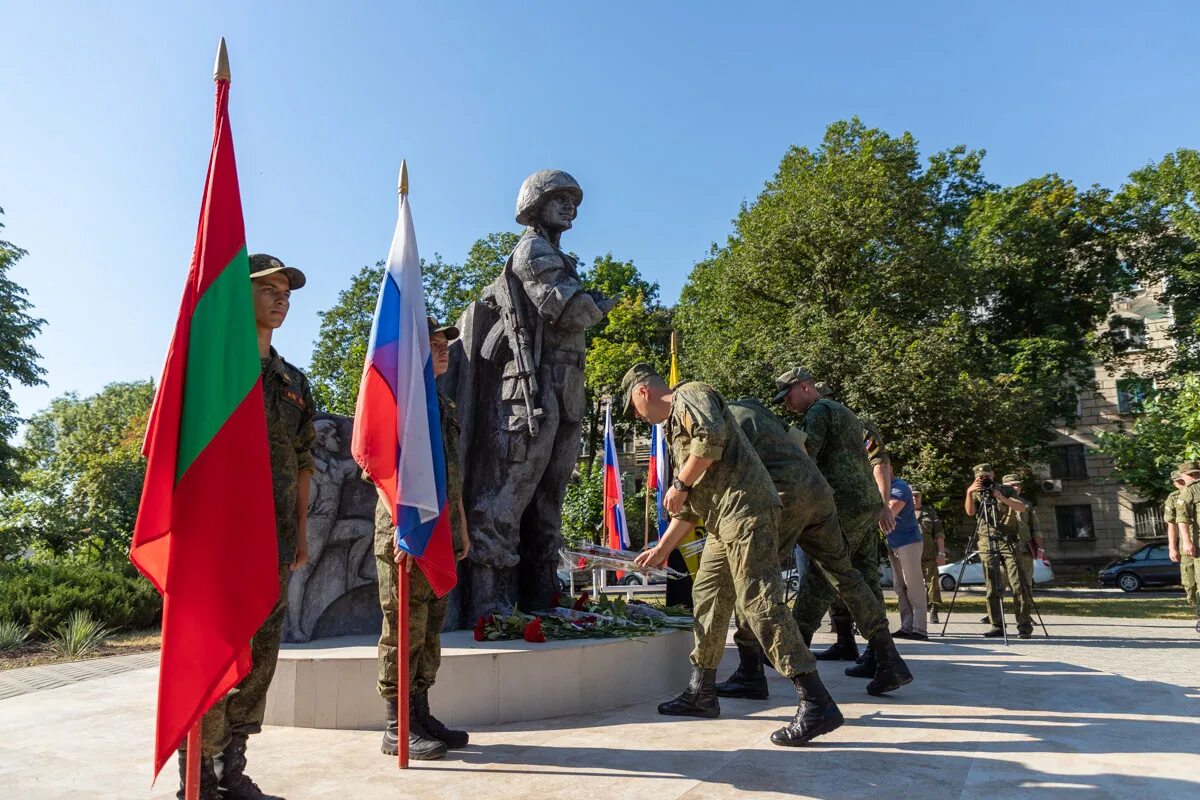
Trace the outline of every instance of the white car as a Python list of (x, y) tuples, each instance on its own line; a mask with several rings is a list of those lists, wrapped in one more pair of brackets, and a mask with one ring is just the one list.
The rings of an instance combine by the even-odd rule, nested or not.
[[(953, 591), (959, 578), (960, 569), (962, 571), (961, 580), (962, 585), (981, 585), (985, 584), (983, 569), (979, 554), (975, 552), (966, 562), (964, 567), (962, 561), (952, 563), (939, 567), (939, 580), (942, 591)], [(1048, 583), (1054, 579), (1054, 574), (1048, 561), (1041, 559), (1034, 559), (1033, 579), (1034, 585)]]

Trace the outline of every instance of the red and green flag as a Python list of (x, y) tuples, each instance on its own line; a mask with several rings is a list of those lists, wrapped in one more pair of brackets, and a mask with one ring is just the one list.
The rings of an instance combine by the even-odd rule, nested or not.
[(149, 461), (130, 554), (132, 562), (158, 589), (164, 600), (154, 771), (156, 775), (204, 713), (250, 671), (250, 639), (269, 614), (278, 597), (276, 529), (260, 365), (244, 228), (228, 111), (229, 75), (222, 42), (217, 74), (214, 136), (194, 251), (173, 336), (151, 414), (144, 450)]

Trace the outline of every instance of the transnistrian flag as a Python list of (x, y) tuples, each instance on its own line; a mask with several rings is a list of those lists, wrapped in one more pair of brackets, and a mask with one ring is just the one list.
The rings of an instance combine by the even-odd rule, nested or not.
[(173, 336), (149, 421), (144, 450), (149, 461), (130, 554), (133, 563), (163, 595), (164, 603), (154, 765), (156, 775), (204, 713), (250, 672), (250, 640), (276, 604), (279, 588), (275, 516), (261, 373), (242, 212), (228, 111), (229, 81), (223, 41), (218, 71), (214, 136), (194, 251)]
[(611, 400), (606, 409), (604, 444), (604, 489), (603, 494), (604, 522), (607, 535), (607, 546), (613, 549), (626, 550), (631, 546), (623, 502), (623, 494), (614, 432), (611, 416)]
[(398, 219), (378, 297), (356, 408), (351, 453), (377, 486), (391, 509), (399, 549), (413, 556), (439, 598), (454, 588), (457, 577), (447, 496), (445, 457), (418, 251), (408, 198), (406, 167), (402, 167)]

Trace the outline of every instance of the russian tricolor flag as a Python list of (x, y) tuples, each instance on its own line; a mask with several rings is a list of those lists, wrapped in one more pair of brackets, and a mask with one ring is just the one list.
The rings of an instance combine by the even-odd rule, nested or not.
[(614, 431), (612, 423), (610, 402), (606, 409), (604, 444), (604, 491), (603, 495), (604, 518), (608, 547), (620, 550), (628, 550), (631, 545), (625, 514), (621, 481)]
[(666, 450), (665, 433), (663, 429), (664, 425), (660, 423), (652, 426), (648, 470), (648, 489), (656, 491), (656, 507), (657, 529), (659, 538), (664, 535), (670, 521), (669, 516), (663, 504), (665, 494), (671, 483), (670, 470), (670, 460)]
[(439, 598), (452, 589), (457, 578), (447, 497), (445, 460), (418, 251), (407, 195), (407, 180), (402, 167), (399, 216), (377, 302), (355, 413), (352, 446), (353, 456), (372, 479), (391, 508), (398, 548), (413, 556)]

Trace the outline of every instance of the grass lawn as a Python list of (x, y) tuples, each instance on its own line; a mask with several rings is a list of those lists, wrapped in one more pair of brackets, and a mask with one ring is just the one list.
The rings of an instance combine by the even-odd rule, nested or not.
[[(1108, 598), (1040, 597), (1035, 595), (1036, 606), (1043, 616), (1056, 615), (1113, 618), (1194, 620), (1197, 614), (1189, 607), (1182, 596), (1154, 597), (1119, 596)], [(960, 594), (955, 602), (954, 617), (958, 616), (960, 612), (972, 617), (987, 613), (985, 599), (979, 594)], [(894, 596), (886, 597), (889, 611), (898, 611), (897, 602)], [(944, 603), (938, 608), (943, 615), (949, 607), (949, 593), (943, 593)], [(1011, 613), (1011, 598), (1005, 597), (1005, 610)]]
[[(111, 656), (124, 655), (158, 650), (160, 645), (160, 630), (155, 628), (144, 630), (118, 633), (106, 639), (103, 644), (86, 654), (81, 660)], [(41, 641), (31, 641), (12, 651), (0, 652), (0, 671), (17, 668), (63, 662), (73, 660), (59, 656), (52, 648), (49, 642)]]

